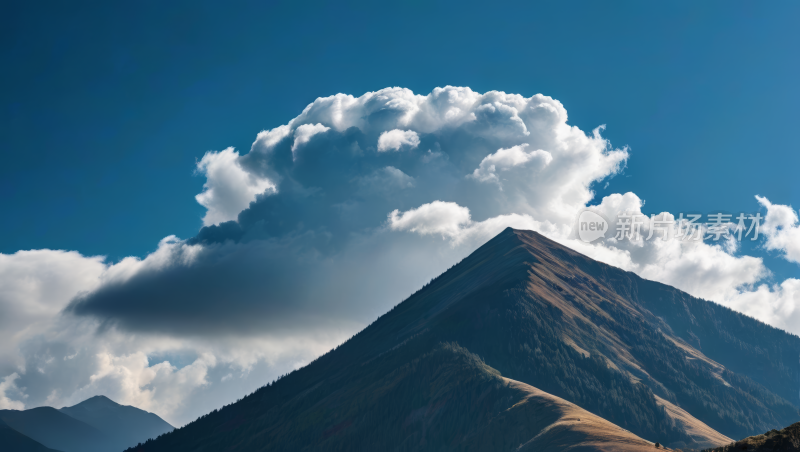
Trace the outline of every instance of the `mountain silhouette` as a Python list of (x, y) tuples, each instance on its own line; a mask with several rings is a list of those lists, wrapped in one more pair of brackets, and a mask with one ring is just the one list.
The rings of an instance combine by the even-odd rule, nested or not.
[(13, 429), (0, 420), (0, 444), (3, 451), (24, 452), (59, 452), (51, 449)]
[[(133, 407), (120, 405), (103, 396), (96, 396), (71, 407), (66, 407), (59, 410), (51, 407), (40, 407), (27, 410), (0, 410), (0, 421), (24, 437), (49, 448), (65, 452), (99, 452), (120, 451), (172, 430), (174, 428), (154, 414)], [(6, 450), (13, 434), (6, 432), (9, 436), (8, 441), (5, 437), (0, 438), (0, 449)]]
[(172, 426), (156, 415), (130, 406), (124, 406), (116, 403), (104, 396), (95, 396), (71, 407), (63, 407), (60, 411), (95, 428), (113, 440), (115, 450), (121, 450), (173, 430)]
[(0, 410), (0, 418), (10, 427), (24, 435), (50, 448), (60, 450), (65, 452), (102, 451), (102, 445), (111, 439), (100, 431), (51, 407), (39, 407), (23, 411), (11, 410)]
[[(578, 450), (626, 450), (657, 442), (673, 447), (712, 447), (800, 421), (798, 393), (800, 338), (713, 303), (588, 258), (537, 233), (507, 229), (339, 347), (241, 400), (141, 446), (136, 451), (419, 450)], [(536, 442), (560, 432), (560, 436), (547, 444)], [(569, 405), (576, 415), (564, 414)], [(585, 424), (591, 415), (594, 428)]]

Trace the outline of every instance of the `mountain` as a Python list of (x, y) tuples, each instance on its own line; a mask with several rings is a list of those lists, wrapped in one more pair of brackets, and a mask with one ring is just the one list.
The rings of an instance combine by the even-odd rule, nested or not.
[(739, 451), (764, 452), (795, 452), (800, 451), (800, 423), (796, 423), (781, 430), (772, 430), (764, 434), (750, 437), (722, 447), (707, 450), (706, 452), (728, 452)]
[(104, 396), (95, 396), (71, 407), (63, 407), (60, 411), (97, 429), (113, 440), (113, 449), (120, 451), (124, 449), (173, 430), (172, 426), (155, 414), (144, 411), (134, 407), (121, 405), (116, 403)]
[[(71, 407), (66, 407), (59, 410), (49, 407), (40, 407), (22, 411), (14, 410), (0, 410), (0, 420), (13, 430), (34, 442), (38, 442), (47, 447), (65, 452), (99, 452), (120, 451), (172, 430), (174, 428), (154, 414), (133, 407), (120, 405), (103, 396), (97, 396)], [(11, 438), (0, 437), (0, 449), (5, 450), (10, 445)]]
[(0, 445), (2, 445), (2, 450), (17, 452), (59, 452), (51, 449), (18, 432), (7, 425), (0, 419)]
[[(193, 429), (165, 436), (136, 450), (241, 450), (246, 451), (269, 450), (412, 450), (420, 448), (431, 450), (515, 450), (523, 444), (526, 451), (561, 451), (580, 446), (613, 446), (613, 450), (639, 450), (643, 447), (654, 448), (652, 444), (570, 403), (520, 382), (505, 379), (476, 356), (455, 344), (440, 344), (418, 358), (390, 354), (365, 364), (352, 380), (337, 379), (323, 386), (308, 388), (307, 393), (282, 403), (270, 404), (252, 398), (234, 415), (220, 423), (214, 414), (201, 418)], [(211, 429), (212, 435), (194, 436), (206, 428)], [(398, 359), (403, 363), (396, 367)]]
[(98, 430), (51, 407), (40, 407), (22, 411), (12, 410), (0, 410), (0, 418), (10, 427), (20, 433), (50, 448), (68, 452), (104, 452), (103, 448), (99, 446), (110, 440)]
[[(591, 259), (531, 231), (507, 229), (346, 342), (309, 364), (240, 400), (142, 446), (135, 451), (424, 450), (516, 450), (522, 446), (537, 450), (579, 448), (583, 450), (622, 450), (642, 447), (642, 439), (675, 447), (712, 447), (729, 443), (731, 437), (744, 437), (800, 421), (798, 393), (800, 338), (715, 304)], [(536, 442), (560, 434), (547, 445)], [(592, 413), (592, 427), (583, 425)]]

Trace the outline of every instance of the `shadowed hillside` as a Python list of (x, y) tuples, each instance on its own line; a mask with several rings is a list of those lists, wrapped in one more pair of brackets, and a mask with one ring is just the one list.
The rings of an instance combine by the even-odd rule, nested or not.
[[(510, 387), (496, 389), (492, 399), (467, 397), (468, 405), (459, 405), (461, 398), (421, 399), (408, 395), (428, 392), (433, 368), (421, 374), (409, 373), (406, 391), (393, 392), (381, 378), (394, 373), (444, 342), (458, 344), (504, 376), (570, 402), (644, 439), (676, 447), (709, 447), (800, 420), (797, 393), (798, 369), (793, 364), (800, 353), (800, 339), (718, 305), (691, 297), (680, 291), (590, 259), (532, 232), (507, 229), (341, 346), (291, 374), (237, 402), (137, 449), (144, 451), (202, 451), (226, 444), (227, 450), (348, 450), (351, 442), (336, 440), (374, 434), (369, 445), (394, 450), (441, 450), (433, 445), (451, 444), (468, 430), (479, 430), (487, 438), (514, 438), (487, 450), (512, 450), (525, 442), (496, 421)], [(450, 415), (432, 418), (421, 430), (409, 429), (404, 420), (414, 418), (412, 413), (427, 412), (433, 399)], [(467, 381), (478, 381), (456, 371), (443, 372), (439, 385), (454, 385), (468, 391)]]
[(66, 452), (103, 452), (102, 446), (110, 439), (100, 431), (51, 407), (40, 407), (22, 411), (10, 410), (0, 410), (0, 418), (10, 427), (28, 437), (48, 447)]
[(13, 429), (0, 420), (0, 445), (4, 451), (23, 452), (58, 452), (43, 445)]
[(800, 423), (796, 423), (781, 430), (772, 430), (764, 434), (750, 437), (744, 439), (719, 448), (709, 449), (703, 452), (727, 452), (740, 451), (763, 452), (795, 452), (800, 451)]

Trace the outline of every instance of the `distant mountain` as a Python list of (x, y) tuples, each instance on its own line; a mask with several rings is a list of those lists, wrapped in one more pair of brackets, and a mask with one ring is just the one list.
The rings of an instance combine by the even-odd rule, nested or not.
[(43, 445), (24, 435), (13, 429), (0, 420), (0, 445), (3, 451), (18, 452), (58, 452)]
[[(103, 396), (92, 398), (72, 407), (66, 407), (59, 410), (49, 407), (41, 407), (23, 411), (11, 410), (0, 410), (0, 419), (12, 429), (24, 436), (49, 448), (65, 452), (105, 452), (120, 451), (172, 430), (171, 426), (154, 414), (133, 407), (120, 405)], [(4, 438), (0, 438), (0, 450), (6, 450), (7, 444)]]
[[(533, 232), (507, 229), (342, 345), (304, 367), (238, 401), (135, 449), (144, 452), (178, 451), (415, 450), (518, 450), (522, 445), (539, 451), (558, 443), (556, 450), (622, 450), (641, 447), (640, 438), (674, 447), (702, 448), (720, 445), (800, 420), (800, 401), (798, 397), (800, 339), (731, 310), (589, 258)], [(552, 410), (568, 402), (595, 415), (593, 427), (577, 427), (577, 420)], [(537, 438), (567, 430), (557, 443), (536, 444)], [(599, 445), (597, 438), (610, 438), (623, 430), (633, 436)], [(526, 391), (550, 400), (525, 398)]]
[(132, 446), (173, 430), (172, 426), (155, 414), (147, 412), (131, 406), (124, 406), (116, 403), (104, 396), (95, 396), (71, 407), (63, 407), (60, 411), (95, 428), (113, 440), (115, 450), (121, 451), (128, 447)]
[(732, 452), (736, 451), (765, 452), (796, 452), (800, 451), (800, 423), (796, 423), (781, 430), (773, 430), (761, 435), (749, 437), (722, 447), (707, 450), (706, 452)]
[(10, 427), (22, 434), (50, 448), (68, 452), (107, 452), (102, 446), (111, 440), (100, 431), (51, 407), (40, 407), (22, 411), (12, 410), (0, 410), (0, 418)]

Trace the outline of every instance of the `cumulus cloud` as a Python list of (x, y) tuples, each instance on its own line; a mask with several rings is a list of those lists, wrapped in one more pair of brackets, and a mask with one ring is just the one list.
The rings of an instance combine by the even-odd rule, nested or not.
[[(155, 254), (142, 260), (130, 259), (108, 269), (125, 277), (107, 277), (101, 286), (74, 299), (68, 312), (128, 330), (177, 334), (257, 334), (297, 329), (328, 329), (354, 318), (364, 322), (364, 306), (372, 306), (378, 314), (415, 289), (423, 272), (430, 278), (450, 261), (465, 256), (485, 231), (501, 230), (506, 225), (536, 225), (543, 230), (563, 229), (576, 211), (592, 198), (591, 184), (618, 173), (628, 156), (626, 149), (613, 149), (598, 129), (589, 134), (567, 124), (567, 112), (559, 102), (542, 94), (529, 97), (499, 92), (477, 93), (467, 88), (445, 87), (424, 96), (396, 87), (356, 97), (340, 95), (317, 99), (288, 124), (259, 133), (249, 153), (240, 156), (232, 150), (207, 155), (205, 169), (211, 182), (199, 199), (209, 207), (207, 225), (193, 239), (164, 243)], [(410, 265), (407, 256), (432, 251), (428, 243), (408, 236), (402, 249), (375, 243), (399, 243), (402, 231), (455, 240), (438, 251), (441, 260), (427, 259), (425, 265)], [(221, 185), (211, 162), (221, 161), (239, 180), (236, 202), (226, 202), (213, 189)], [(382, 281), (381, 271), (404, 283), (371, 289), (363, 287), (365, 280)], [(382, 249), (391, 256), (386, 267), (361, 265)], [(503, 174), (503, 188), (474, 178), (477, 167), (479, 175)], [(404, 150), (400, 152), (373, 152), (376, 141), (380, 150)]]
[[(338, 323), (382, 299), (395, 299), (414, 290), (415, 280), (408, 267), (434, 275), (439, 264), (409, 266), (404, 256), (431, 251), (429, 243), (409, 238), (402, 251), (394, 250), (388, 268), (358, 266), (357, 262), (375, 255), (368, 248), (384, 241), (401, 241), (399, 234), (448, 239), (436, 251), (442, 259), (461, 257), (507, 226), (534, 229), (591, 256), (715, 301), (730, 303), (741, 294), (754, 289), (769, 273), (760, 258), (738, 256), (735, 242), (615, 240), (611, 237), (589, 246), (577, 240), (573, 226), (577, 214), (593, 199), (593, 183), (615, 176), (626, 165), (628, 150), (613, 148), (601, 135), (603, 125), (588, 134), (567, 123), (567, 112), (559, 102), (542, 94), (529, 97), (499, 92), (476, 93), (468, 88), (444, 87), (423, 96), (402, 88), (391, 88), (357, 97), (341, 94), (316, 100), (287, 124), (258, 134), (250, 152), (236, 161), (248, 177), (265, 177), (276, 186), (237, 213), (237, 221), (210, 225), (181, 246), (192, 246), (193, 257), (187, 265), (182, 248), (167, 254), (164, 265), (154, 269), (144, 260), (129, 279), (110, 281), (74, 300), (69, 311), (126, 329), (189, 335), (196, 331), (254, 335), (258, 325), (273, 331)], [(610, 219), (622, 212), (641, 214), (643, 202), (633, 192), (606, 197), (593, 208)], [(354, 294), (331, 300), (332, 286), (359, 287), (365, 279), (379, 279), (384, 270), (409, 283), (396, 292), (344, 289), (335, 293)], [(404, 152), (369, 152), (377, 141), (379, 151), (404, 149)], [(641, 227), (645, 233), (652, 228), (648, 219)], [(342, 273), (334, 284), (328, 275)]]
[[(536, 169), (540, 169), (549, 164), (553, 158), (549, 152), (539, 149), (528, 152), (524, 151), (529, 145), (526, 143), (521, 145), (512, 147), (507, 149), (500, 149), (495, 153), (484, 158), (477, 169), (472, 173), (472, 177), (483, 182), (494, 182), (499, 183), (497, 171), (506, 171), (514, 167), (532, 163)], [(527, 175), (531, 177), (532, 173)]]
[(756, 196), (757, 201), (768, 210), (764, 220), (761, 231), (766, 237), (765, 247), (770, 250), (775, 250), (781, 252), (784, 257), (788, 260), (795, 263), (800, 263), (800, 223), (798, 220), (798, 214), (789, 206), (772, 204), (766, 197)]
[(217, 363), (215, 356), (205, 352), (191, 363), (180, 369), (166, 361), (150, 365), (149, 360), (145, 353), (139, 351), (128, 355), (116, 356), (109, 353), (100, 353), (96, 355), (97, 370), (89, 378), (89, 382), (71, 395), (72, 399), (84, 400), (96, 394), (104, 394), (116, 400), (121, 400), (145, 410), (169, 414), (175, 412), (196, 389), (209, 384), (207, 379), (209, 368), (215, 367)]
[[(506, 227), (535, 230), (596, 259), (722, 303), (776, 325), (795, 328), (799, 303), (796, 279), (773, 285), (763, 283), (769, 273), (761, 259), (741, 255), (732, 241), (616, 240), (611, 236), (590, 245), (578, 240), (574, 226), (578, 213), (594, 200), (593, 184), (610, 179), (623, 170), (629, 156), (627, 148), (615, 148), (601, 135), (603, 125), (587, 133), (569, 124), (566, 109), (556, 100), (540, 94), (528, 97), (500, 92), (477, 93), (468, 88), (447, 86), (423, 96), (402, 88), (389, 88), (357, 97), (343, 94), (317, 99), (287, 123), (258, 133), (249, 152), (241, 155), (231, 148), (206, 154), (196, 167), (207, 181), (197, 201), (207, 209), (203, 228), (191, 239), (165, 238), (151, 255), (111, 263), (73, 253), (46, 251), (0, 257), (0, 320), (21, 319), (5, 338), (6, 356), (0, 362), (7, 403), (21, 403), (21, 386), (32, 401), (68, 404), (99, 392), (158, 413), (179, 425), (264, 383), (266, 378), (308, 361), (355, 332)], [(767, 208), (766, 245), (796, 260), (797, 217), (793, 210), (758, 199)], [(643, 202), (636, 194), (610, 194), (591, 208), (610, 220), (622, 212), (642, 213)], [(29, 267), (19, 266), (33, 256), (52, 263), (33, 261)], [(655, 227), (649, 219), (641, 227), (645, 234)], [(50, 265), (59, 277), (40, 271)]]
[(261, 194), (275, 186), (269, 179), (247, 171), (239, 164), (240, 154), (231, 147), (219, 152), (207, 152), (197, 164), (197, 170), (206, 176), (206, 181), (203, 192), (196, 196), (196, 201), (208, 210), (202, 221), (205, 226), (213, 225), (236, 219), (238, 213), (244, 209)]
[(298, 126), (294, 133), (295, 138), (292, 147), (292, 151), (294, 152), (301, 146), (309, 142), (313, 136), (331, 129), (321, 124), (304, 124), (299, 126)]
[(397, 210), (392, 211), (389, 216), (389, 225), (391, 229), (396, 230), (416, 232), (425, 235), (439, 234), (443, 237), (455, 237), (459, 234), (462, 225), (471, 223), (469, 209), (450, 202), (435, 201), (402, 213)]
[(420, 142), (417, 133), (412, 130), (403, 131), (398, 129), (384, 132), (379, 136), (378, 143), (378, 152), (397, 151), (405, 146), (409, 148), (414, 148), (418, 146)]

